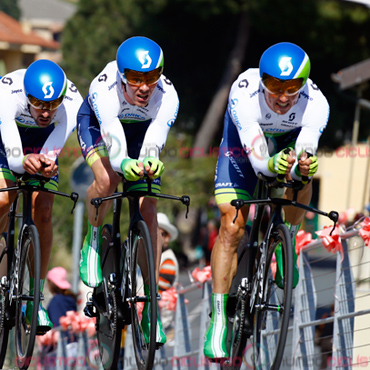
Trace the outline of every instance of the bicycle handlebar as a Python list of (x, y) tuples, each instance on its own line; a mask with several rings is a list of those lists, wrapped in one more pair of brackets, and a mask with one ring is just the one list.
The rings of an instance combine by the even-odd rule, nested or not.
[(166, 194), (156, 193), (152, 192), (151, 187), (152, 179), (146, 177), (145, 179), (148, 185), (148, 190), (138, 191), (124, 191), (119, 193), (115, 193), (110, 196), (104, 197), (99, 197), (91, 199), (90, 203), (95, 207), (96, 211), (96, 216), (97, 218), (99, 208), (104, 201), (115, 200), (113, 199), (130, 198), (128, 197), (138, 198), (146, 196), (150, 196), (159, 198), (179, 201), (187, 207), (187, 209), (185, 217), (187, 218), (188, 216), (190, 204), (190, 197), (186, 195), (180, 197)]
[[(47, 178), (40, 175), (36, 175), (36, 177), (28, 173), (20, 174), (13, 172), (17, 180), (17, 184), (14, 186), (0, 189), (0, 192), (15, 191), (23, 190), (28, 191), (39, 191), (54, 194), (60, 196), (66, 197), (71, 199), (74, 202), (71, 212), (72, 215), (77, 203), (79, 198), (79, 194), (75, 192), (69, 193), (71, 194), (61, 192), (56, 190), (49, 189), (45, 187), (45, 184), (50, 181), (50, 178)], [(35, 179), (40, 182), (40, 185), (33, 185), (26, 182), (26, 181), (31, 179)]]
[(274, 188), (278, 188), (283, 187), (292, 188), (294, 192), (293, 200), (286, 199), (280, 198), (270, 198), (270, 191), (265, 199), (256, 199), (252, 200), (234, 199), (229, 203), (236, 208), (236, 214), (234, 220), (233, 219), (234, 224), (238, 216), (238, 212), (244, 205), (249, 204), (276, 204), (282, 207), (285, 206), (292, 206), (296, 207), (322, 215), (329, 218), (330, 220), (334, 222), (333, 228), (331, 232), (332, 233), (338, 221), (339, 213), (335, 211), (325, 212), (321, 211), (317, 209), (297, 202), (296, 198), (298, 191), (302, 189), (304, 185), (301, 181), (296, 181), (280, 182), (275, 179), (277, 178), (269, 178), (265, 176), (261, 173), (258, 173), (257, 176), (261, 181), (265, 181), (266, 185), (269, 189)]

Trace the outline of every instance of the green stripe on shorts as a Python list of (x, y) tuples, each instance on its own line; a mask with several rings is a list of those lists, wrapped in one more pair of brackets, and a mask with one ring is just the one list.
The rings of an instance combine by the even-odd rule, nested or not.
[(105, 146), (100, 146), (95, 148), (94, 148), (88, 152), (85, 159), (86, 159), (87, 164), (91, 167), (94, 162), (99, 159), (105, 157), (109, 157), (108, 152)]
[[(146, 191), (148, 190), (148, 186), (147, 183), (137, 183), (139, 184), (135, 184), (129, 185), (127, 190), (128, 192), (133, 191)], [(151, 187), (151, 191), (154, 193), (161, 193), (161, 186), (156, 184), (152, 184)]]
[(227, 188), (220, 188), (215, 191), (215, 197), (217, 205), (224, 203), (229, 203), (233, 200), (236, 199), (251, 200), (252, 198), (247, 191), (241, 189)]

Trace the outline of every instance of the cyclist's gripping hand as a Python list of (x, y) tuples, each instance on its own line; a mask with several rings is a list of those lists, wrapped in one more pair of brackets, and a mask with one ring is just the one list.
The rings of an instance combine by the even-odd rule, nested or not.
[(313, 155), (309, 156), (306, 152), (302, 152), (298, 163), (299, 165), (299, 171), (301, 176), (311, 177), (317, 172), (318, 166), (318, 160), (317, 156)]
[(283, 175), (288, 174), (294, 162), (295, 155), (294, 152), (289, 149), (284, 149), (269, 159), (267, 165), (269, 171), (273, 173)]
[(23, 162), (23, 167), (27, 173), (34, 175), (40, 173), (45, 177), (49, 178), (55, 176), (57, 173), (58, 166), (56, 164), (53, 160), (49, 159), (42, 154), (29, 154), (24, 157)]
[(143, 163), (138, 160), (134, 159), (127, 158), (122, 161), (121, 166), (122, 171), (125, 178), (129, 181), (136, 181), (140, 179), (143, 175), (143, 170), (144, 168)]
[(155, 179), (162, 175), (162, 174), (164, 170), (164, 166), (163, 162), (158, 159), (158, 158), (150, 156), (146, 156), (143, 162), (146, 170), (150, 179)]

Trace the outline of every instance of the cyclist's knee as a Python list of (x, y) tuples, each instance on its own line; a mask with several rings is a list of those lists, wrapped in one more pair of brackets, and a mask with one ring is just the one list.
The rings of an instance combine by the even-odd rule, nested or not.
[(221, 220), (221, 224), (219, 236), (225, 249), (230, 248), (233, 250), (238, 246), (244, 234), (244, 230), (246, 222), (245, 214), (244, 214), (239, 211), (239, 216), (235, 219), (236, 212), (232, 206), (226, 213), (222, 213)]
[(15, 198), (16, 194), (13, 192), (1, 192), (0, 195), (0, 216), (4, 215), (8, 213), (10, 209), (10, 207)]
[(118, 175), (111, 168), (109, 169), (102, 167), (98, 171), (94, 172), (95, 176), (94, 185), (95, 190), (97, 191), (100, 196), (107, 196), (113, 193), (116, 189), (120, 181), (120, 179)]

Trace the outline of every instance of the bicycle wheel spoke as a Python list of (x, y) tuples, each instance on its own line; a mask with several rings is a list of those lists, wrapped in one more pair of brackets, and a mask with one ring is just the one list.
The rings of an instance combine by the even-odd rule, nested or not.
[[(37, 324), (38, 310), (40, 298), (40, 249), (37, 229), (33, 224), (24, 228), (21, 238), (21, 243), (16, 247), (21, 249), (17, 251), (15, 264), (18, 274), (15, 278), (17, 282), (17, 287), (15, 292), (16, 320), (15, 334), (16, 342), (16, 346), (17, 364), (20, 369), (27, 369), (32, 358), (33, 351), (37, 329)], [(33, 291), (29, 291), (30, 281), (31, 277), (33, 280)]]
[(146, 370), (151, 369), (153, 364), (156, 346), (156, 327), (157, 313), (156, 288), (152, 247), (149, 232), (145, 223), (140, 221), (133, 232), (129, 276), (129, 283), (131, 294), (129, 298), (129, 302), (131, 310), (132, 324), (132, 334), (137, 366), (139, 370)]
[[(94, 289), (94, 297), (98, 302), (101, 309), (97, 309), (98, 312), (96, 325), (97, 329), (97, 336), (101, 361), (104, 369), (116, 369), (119, 356), (123, 324), (118, 318), (119, 305), (120, 299), (117, 286), (119, 273), (116, 269), (117, 251), (111, 246), (112, 236), (112, 229), (110, 225), (105, 225), (102, 229), (102, 236), (103, 240), (102, 249), (102, 270), (104, 282), (99, 288)], [(117, 281), (111, 281), (115, 275)]]
[[(278, 225), (271, 237), (266, 258), (266, 271), (264, 275), (263, 285), (263, 291), (259, 290), (260, 298), (254, 308), (254, 323), (253, 340), (255, 368), (258, 369), (266, 368), (271, 369), (279, 369), (284, 351), (289, 324), (292, 295), (292, 247), (289, 232), (285, 225)], [(283, 265), (277, 268), (282, 268), (283, 280), (283, 287), (281, 290), (275, 283), (276, 266), (273, 261), (274, 257), (277, 252), (277, 248), (281, 248), (278, 252), (282, 253), (283, 257)]]

